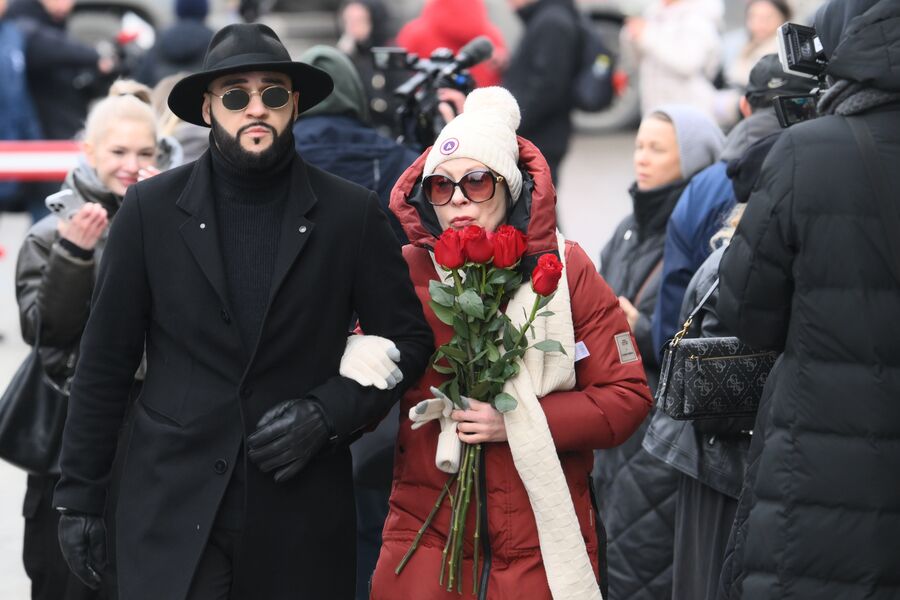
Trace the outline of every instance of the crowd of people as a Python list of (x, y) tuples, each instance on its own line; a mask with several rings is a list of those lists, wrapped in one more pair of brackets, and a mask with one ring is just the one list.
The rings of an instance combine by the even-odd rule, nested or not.
[[(657, 0), (622, 29), (623, 51), (639, 58), (642, 114), (633, 150), (632, 211), (615, 229), (596, 262), (558, 230), (556, 184), (572, 131), (572, 83), (581, 61), (580, 14), (573, 0), (507, 0), (523, 22), (523, 41), (509, 49), (480, 0), (432, 0), (394, 36), (380, 0), (346, 0), (338, 16), (342, 36), (334, 46), (313, 46), (294, 60), (269, 26), (247, 22), (209, 31), (205, 0), (176, 0), (177, 19), (131, 78), (111, 81), (98, 101), (71, 83), (87, 69), (101, 77), (116, 70), (109, 58), (70, 38), (63, 28), (71, 0), (0, 1), (0, 69), (11, 82), (0, 99), (17, 119), (0, 118), (8, 139), (80, 139), (82, 154), (62, 185), (72, 212), (41, 215), (49, 186), (0, 186), (3, 207), (31, 210), (36, 218), (18, 253), (15, 284), (23, 338), (39, 355), (47, 383), (69, 397), (57, 468), (28, 474), (23, 557), (34, 599), (453, 598), (720, 600), (896, 597), (900, 454), (900, 339), (889, 327), (900, 309), (900, 208), (893, 200), (900, 149), (900, 6), (890, 0), (831, 0), (815, 14), (824, 70), (818, 81), (785, 71), (777, 54), (776, 31), (793, 13), (783, 0), (747, 0), (747, 35), (731, 46), (721, 33), (722, 4), (717, 0)], [(756, 352), (778, 354), (750, 416), (686, 420), (653, 399), (672, 382), (672, 363), (660, 349), (681, 338), (736, 339)], [(443, 103), (433, 144), (396, 139), (394, 88), (404, 76), (376, 68), (371, 48), (395, 42), (422, 56), (441, 46), (456, 52), (478, 34), (493, 40), (494, 57), (472, 69), (471, 91), (429, 89)], [(482, 354), (513, 356), (510, 332), (479, 331), (473, 319), (487, 309), (514, 319), (534, 306), (531, 346), (494, 377), (515, 408), (457, 386), (441, 357), (460, 338), (499, 336)], [(481, 287), (525, 279), (504, 302), (466, 299), (467, 320), (448, 317), (444, 302), (463, 304), (461, 266), (475, 262), (477, 244), (510, 237), (522, 245), (508, 275), (482, 276)], [(455, 518), (465, 487), (443, 502), (460, 468), (460, 447), (476, 446), (475, 513)], [(779, 96), (815, 95), (820, 117), (786, 128), (775, 114)], [(552, 295), (527, 282), (547, 262), (559, 265)], [(448, 550), (460, 564), (458, 585), (444, 581)], [(456, 238), (461, 263), (447, 264), (446, 249)], [(476, 535), (448, 548), (458, 528)], [(727, 389), (702, 390), (725, 405)]]

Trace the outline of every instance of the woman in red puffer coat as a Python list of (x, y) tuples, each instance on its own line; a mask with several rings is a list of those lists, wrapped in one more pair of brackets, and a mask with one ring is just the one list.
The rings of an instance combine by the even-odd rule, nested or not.
[[(512, 225), (527, 235), (527, 249), (523, 264), (529, 272), (541, 254), (557, 253), (565, 264), (564, 274), (554, 299), (563, 305), (559, 323), (547, 323), (547, 331), (571, 349), (542, 366), (544, 379), (556, 381), (549, 392), (535, 379), (533, 394), (544, 430), (526, 435), (529, 440), (544, 435), (549, 444), (535, 454), (559, 456), (554, 469), (539, 469), (538, 480), (547, 471), (560, 471), (555, 497), (564, 499), (549, 511), (546, 487), (536, 486), (522, 465), (533, 459), (516, 440), (510, 415), (521, 410), (528, 390), (520, 394), (518, 407), (504, 417), (489, 404), (473, 400), (469, 410), (454, 410), (451, 416), (464, 443), (482, 443), (483, 544), (480, 550), (480, 597), (493, 599), (568, 600), (600, 597), (598, 583), (601, 561), (589, 476), (593, 462), (592, 450), (620, 445), (633, 433), (650, 409), (651, 401), (640, 357), (616, 298), (579, 245), (563, 240), (556, 230), (555, 195), (546, 161), (531, 143), (514, 135), (520, 116), (514, 98), (503, 88), (487, 88), (474, 91), (467, 100), (464, 113), (446, 126), (432, 149), (421, 156), (397, 182), (390, 204), (411, 240), (403, 252), (438, 346), (449, 341), (454, 331), (436, 318), (429, 306), (429, 280), (439, 279), (432, 248), (443, 229), (477, 224), (492, 232), (501, 224)], [(383, 546), (372, 581), (372, 600), (459, 598), (438, 583), (450, 514), (449, 504), (444, 502), (400, 575), (394, 572), (429, 513), (449, 476), (434, 465), (440, 424), (432, 421), (413, 431), (406, 416), (418, 402), (435, 396), (429, 390), (445, 379), (431, 368), (403, 397), (389, 514), (383, 532)], [(473, 549), (470, 538), (464, 545), (462, 590), (468, 596), (473, 592)], [(515, 293), (534, 294), (526, 283)], [(572, 533), (561, 543), (556, 532)], [(467, 530), (474, 530), (474, 510)], [(571, 513), (570, 522), (558, 518)]]

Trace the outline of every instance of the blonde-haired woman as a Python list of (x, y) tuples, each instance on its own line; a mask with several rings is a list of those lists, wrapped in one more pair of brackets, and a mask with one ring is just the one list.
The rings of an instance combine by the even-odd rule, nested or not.
[[(97, 267), (102, 256), (109, 224), (115, 216), (127, 188), (139, 180), (156, 172), (154, 165), (157, 147), (154, 114), (147, 104), (132, 95), (106, 97), (96, 104), (88, 114), (83, 141), (83, 153), (76, 166), (68, 174), (61, 188), (72, 193), (71, 206), (81, 205), (71, 216), (51, 214), (35, 224), (28, 232), (19, 253), (16, 270), (16, 291), (23, 337), (30, 345), (39, 344), (43, 366), (49, 378), (64, 390), (74, 371), (79, 341), (87, 320)], [(52, 496), (58, 475), (29, 475), (24, 507), (25, 529), (23, 558), (26, 572), (32, 582), (32, 598), (63, 600), (101, 598), (100, 594), (84, 585), (70, 572), (62, 557), (57, 540), (58, 515), (52, 504)]]

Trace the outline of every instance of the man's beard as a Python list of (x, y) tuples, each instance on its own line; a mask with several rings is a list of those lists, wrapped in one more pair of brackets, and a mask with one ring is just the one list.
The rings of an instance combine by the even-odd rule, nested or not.
[[(294, 120), (292, 110), (292, 118), (289, 123), (280, 134), (269, 123), (257, 122), (248, 124), (239, 129), (236, 137), (231, 136), (217, 121), (211, 114), (211, 127), (213, 138), (218, 148), (228, 161), (243, 168), (254, 171), (264, 171), (274, 166), (289, 151), (293, 150), (294, 140), (291, 124)], [(244, 131), (254, 127), (264, 127), (270, 131), (273, 139), (269, 147), (260, 152), (249, 152), (242, 147), (239, 138)]]

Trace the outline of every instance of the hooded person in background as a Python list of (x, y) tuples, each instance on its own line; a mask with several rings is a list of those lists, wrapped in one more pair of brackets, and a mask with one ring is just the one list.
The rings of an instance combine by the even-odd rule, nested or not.
[(896, 545), (900, 534), (900, 401), (900, 341), (895, 328), (900, 319), (900, 206), (896, 192), (900, 184), (900, 72), (900, 4), (894, 0), (836, 0), (821, 8), (815, 25), (828, 61), (825, 72), (831, 84), (818, 104), (820, 118), (789, 127), (771, 150), (743, 217), (721, 263), (718, 310), (723, 323), (749, 346), (784, 351), (768, 377), (752, 437), (747, 474), (729, 544), (733, 547), (722, 573), (721, 600), (796, 600), (814, 598), (862, 598), (884, 600), (900, 598)]
[(777, 54), (770, 54), (762, 58), (753, 68), (745, 95), (740, 99), (740, 109), (745, 118), (729, 132), (718, 160), (692, 178), (675, 207), (667, 225), (661, 285), (652, 321), (653, 348), (659, 349), (681, 328), (680, 309), (687, 285), (694, 273), (711, 253), (710, 239), (719, 231), (735, 202), (732, 183), (726, 173), (727, 162), (740, 158), (748, 148), (759, 140), (781, 130), (772, 101), (779, 95), (808, 94), (815, 83), (811, 79), (783, 73)]
[(213, 35), (213, 31), (204, 24), (208, 13), (208, 0), (176, 0), (174, 4), (176, 22), (158, 33), (157, 40), (144, 57), (136, 75), (137, 79), (151, 87), (156, 86), (162, 78), (182, 72), (192, 73), (200, 68), (207, 47)]
[(419, 155), (415, 152), (380, 134), (373, 126), (362, 83), (350, 60), (338, 50), (318, 44), (300, 56), (300, 61), (322, 69), (330, 75), (334, 82), (334, 90), (328, 98), (300, 116), (294, 127), (295, 149), (310, 163), (376, 192), (394, 231), (401, 243), (405, 243), (406, 237), (399, 222), (388, 208), (391, 190), (399, 177)]
[[(690, 106), (664, 105), (643, 118), (635, 142), (634, 158), (635, 182), (629, 190), (633, 200), (633, 213), (622, 220), (601, 253), (599, 271), (617, 295), (637, 343), (651, 390), (655, 390), (660, 370), (658, 351), (652, 344), (651, 319), (659, 288), (666, 224), (672, 211), (692, 177), (715, 160), (722, 148), (723, 136), (715, 123), (701, 111)], [(621, 446), (596, 452), (593, 474), (602, 518), (609, 536), (608, 556), (610, 596), (619, 600), (670, 598), (672, 579), (672, 522), (674, 518), (677, 472), (648, 454), (640, 445), (651, 419), (649, 414), (636, 433)]]

